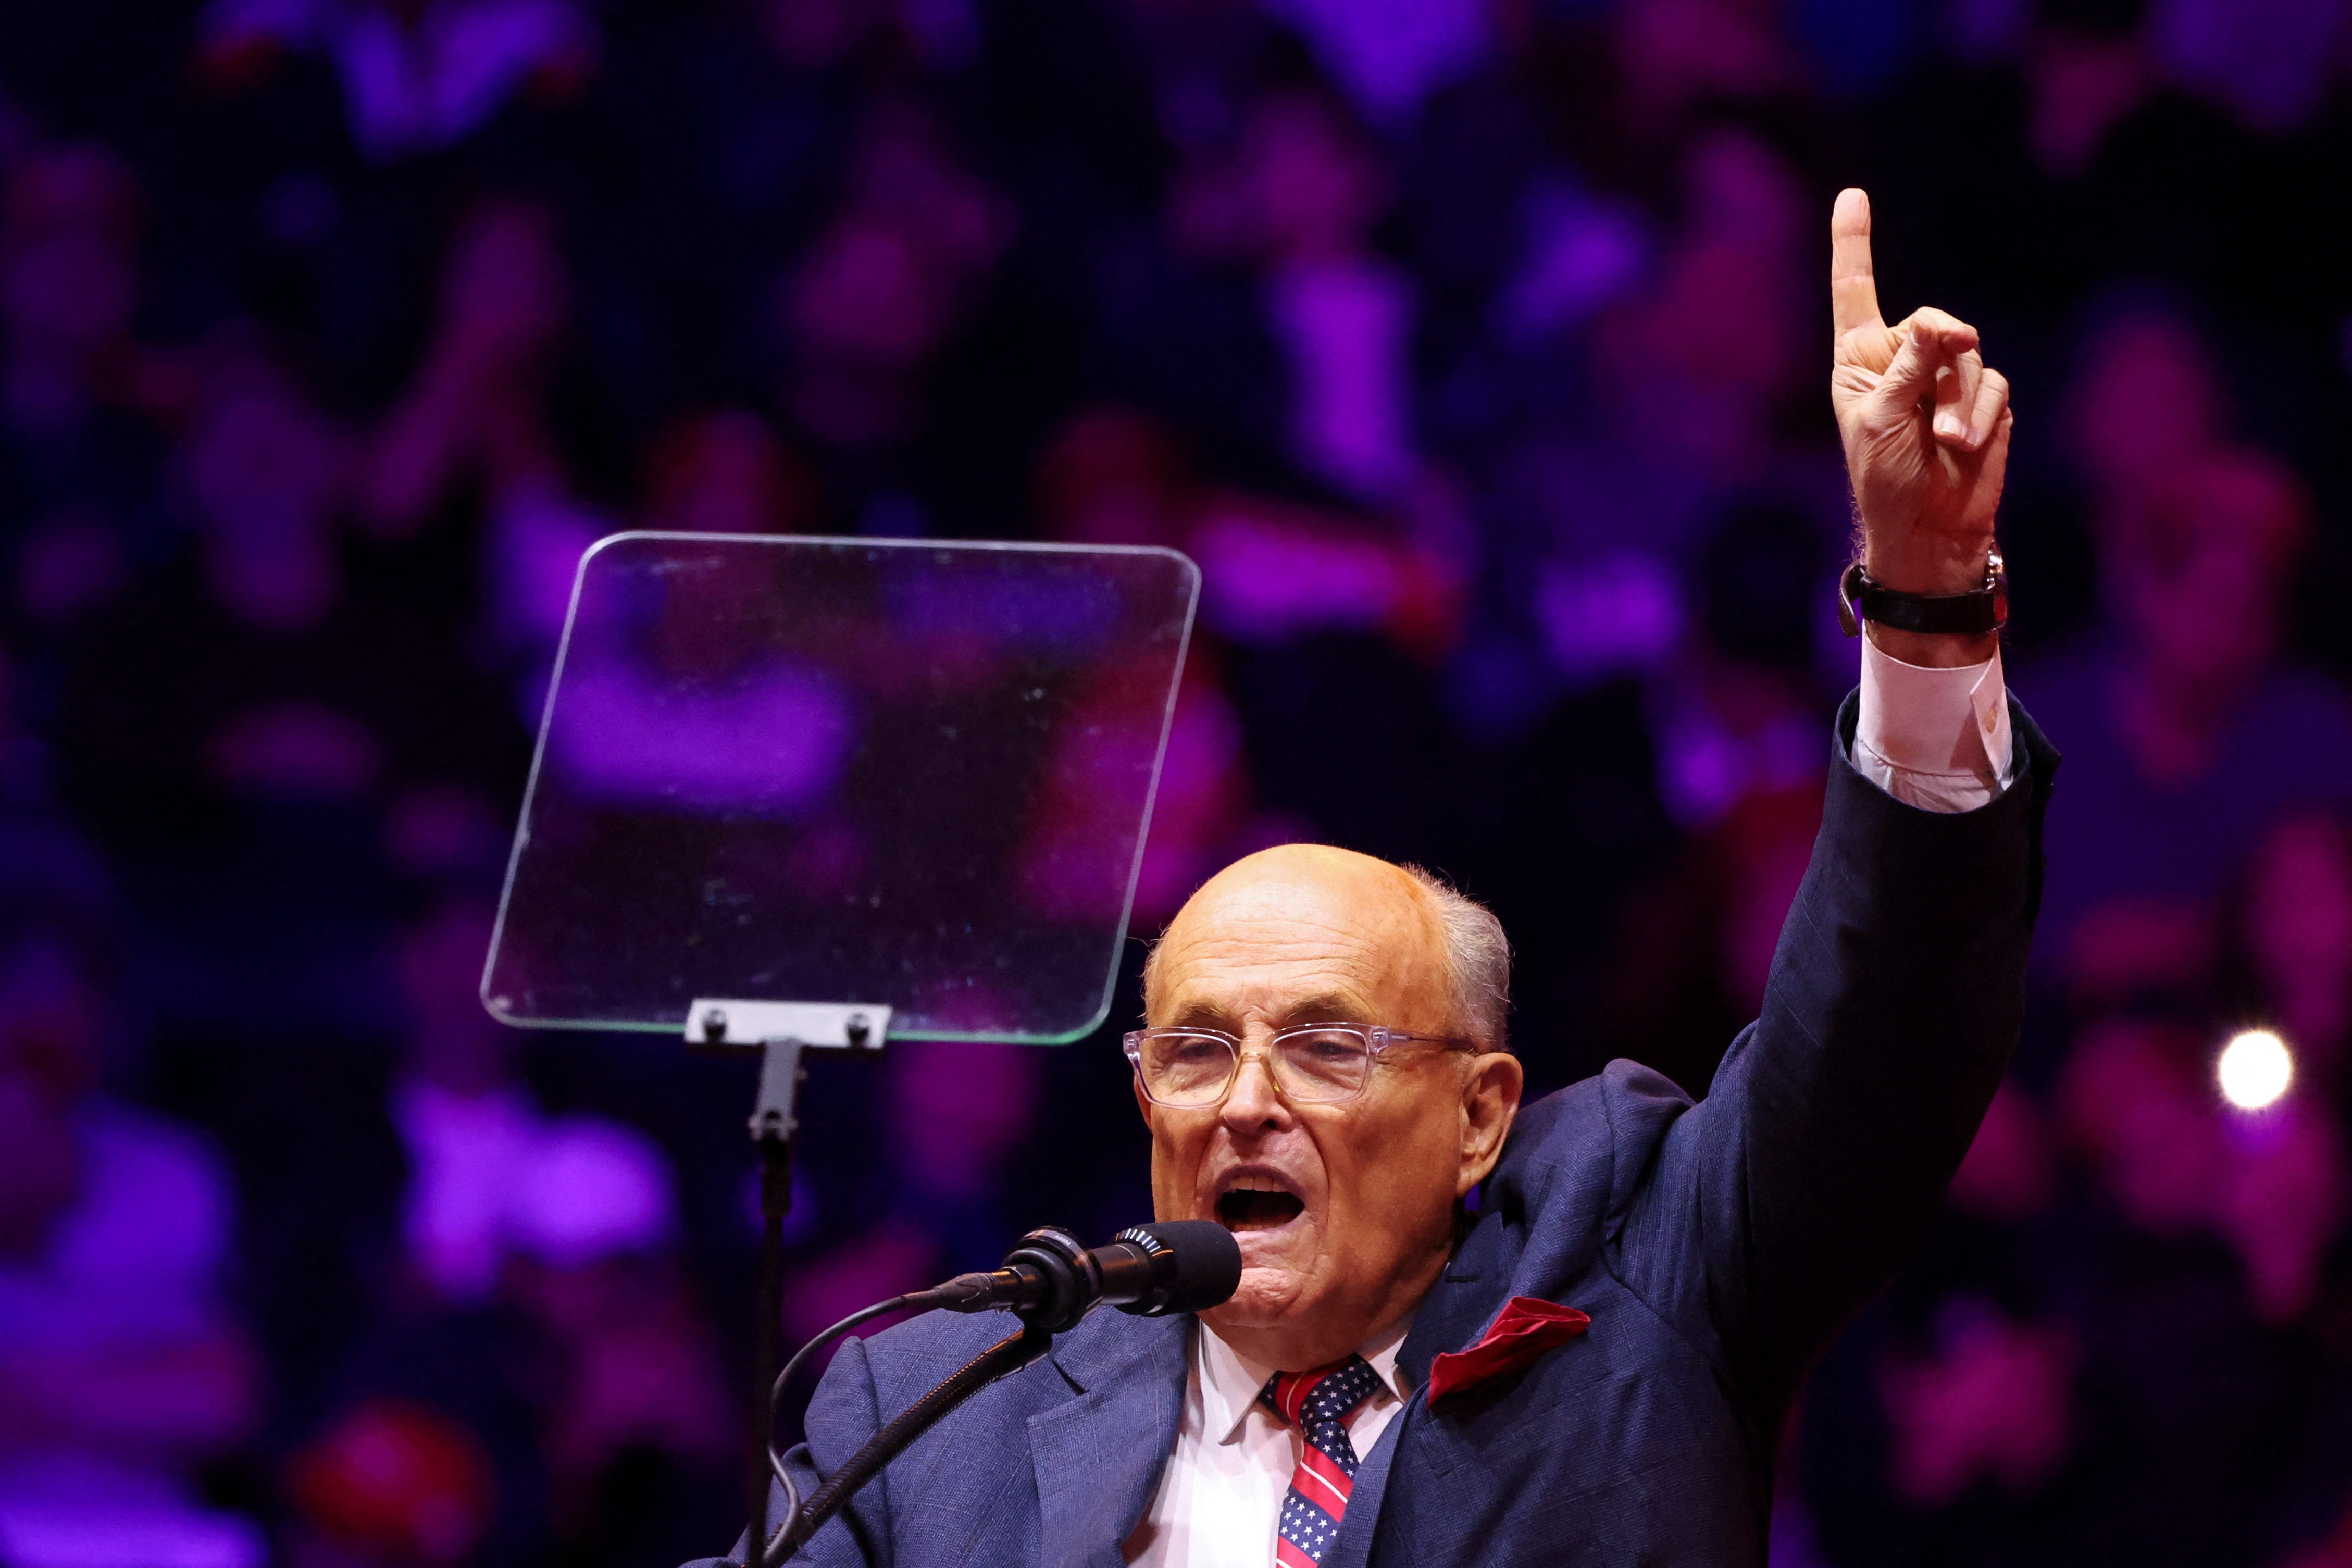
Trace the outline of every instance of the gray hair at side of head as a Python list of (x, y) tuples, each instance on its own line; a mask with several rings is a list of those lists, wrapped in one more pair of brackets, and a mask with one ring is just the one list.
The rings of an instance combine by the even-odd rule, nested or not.
[[(1399, 867), (1423, 893), (1439, 922), (1449, 971), (1451, 1015), (1483, 1050), (1507, 1051), (1511, 951), (1502, 922), (1489, 909), (1421, 867), (1408, 864)], [(1162, 950), (1156, 940), (1147, 952), (1141, 974), (1142, 994), (1148, 1013)]]
[(1406, 864), (1401, 868), (1428, 897), (1440, 923), (1451, 978), (1453, 1015), (1484, 1050), (1507, 1051), (1507, 1019), (1512, 953), (1502, 922), (1489, 909), (1421, 867)]

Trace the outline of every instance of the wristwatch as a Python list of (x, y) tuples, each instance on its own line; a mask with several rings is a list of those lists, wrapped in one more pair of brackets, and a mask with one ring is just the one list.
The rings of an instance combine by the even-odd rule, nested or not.
[(2008, 619), (2008, 587), (2002, 556), (1997, 548), (1989, 556), (1985, 581), (1979, 588), (1954, 595), (1924, 595), (1891, 590), (1869, 579), (1859, 559), (1848, 566), (1840, 582), (1838, 609), (1841, 626), (1846, 637), (1859, 637), (1864, 619), (1898, 630), (1925, 634), (1980, 635), (2000, 630)]

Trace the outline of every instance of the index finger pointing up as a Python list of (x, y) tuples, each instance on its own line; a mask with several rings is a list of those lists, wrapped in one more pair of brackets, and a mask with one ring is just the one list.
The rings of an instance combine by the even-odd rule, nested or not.
[(1831, 283), (1834, 331), (1840, 337), (1857, 327), (1884, 324), (1875, 291), (1870, 244), (1871, 214), (1867, 194), (1851, 186), (1840, 193), (1834, 204), (1831, 225), (1832, 247)]

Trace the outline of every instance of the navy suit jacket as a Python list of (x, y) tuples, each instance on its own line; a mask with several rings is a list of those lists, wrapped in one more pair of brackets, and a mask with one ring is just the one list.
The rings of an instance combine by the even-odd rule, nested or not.
[[(1589, 1312), (1591, 1328), (1516, 1373), (1430, 1405), (1412, 1399), (1364, 1459), (1328, 1568), (1424, 1564), (1744, 1564), (1763, 1561), (1778, 1432), (1804, 1372), (1839, 1329), (1891, 1276), (1930, 1224), (2000, 1079), (2021, 1020), (2024, 965), (2041, 885), (2040, 826), (2057, 754), (2013, 703), (2018, 774), (2004, 795), (1971, 813), (1938, 816), (1898, 802), (1852, 769), (1854, 698), (1840, 713), (1822, 827), (1779, 945), (1760, 1016), (1733, 1044), (1701, 1103), (1629, 1060), (1524, 1108), (1465, 1240), (1420, 1308), (1399, 1360), (1418, 1386), (1434, 1354), (1475, 1343), (1511, 1296), (1546, 1297)], [(905, 1451), (803, 1550), (809, 1563), (1112, 1568), (1156, 1490), (1177, 1433), (1194, 1322), (1098, 1310), (1059, 1341), (1048, 1357), (984, 1390)], [(933, 1314), (844, 1345), (820, 1384), (792, 1463), (803, 1497), (891, 1416), (1012, 1328), (1006, 1317)]]

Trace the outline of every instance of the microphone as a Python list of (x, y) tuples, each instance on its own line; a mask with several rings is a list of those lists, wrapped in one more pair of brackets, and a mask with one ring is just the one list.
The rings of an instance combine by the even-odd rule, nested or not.
[(906, 1297), (906, 1305), (919, 1310), (940, 1309), (963, 1312), (1009, 1309), (1032, 1326), (1056, 1333), (1073, 1327), (1096, 1302), (1107, 1302), (1136, 1315), (1155, 1316), (1207, 1310), (1229, 1300), (1239, 1284), (1242, 1264), (1238, 1245), (1230, 1232), (1215, 1221), (1171, 1221), (1132, 1226), (1101, 1247), (1088, 1251), (1067, 1231), (1050, 1226), (1031, 1231), (1013, 1248), (998, 1270), (963, 1274), (938, 1287)]

